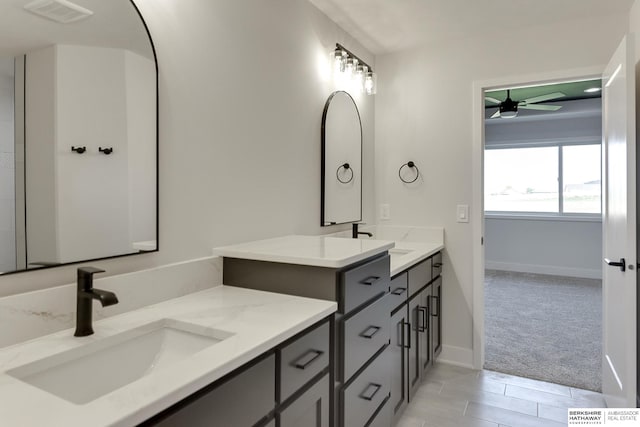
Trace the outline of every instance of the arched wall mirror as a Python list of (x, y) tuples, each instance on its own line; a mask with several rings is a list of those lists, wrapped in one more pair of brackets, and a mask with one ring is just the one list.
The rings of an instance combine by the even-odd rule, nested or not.
[(81, 0), (63, 1), (1, 0), (0, 5), (0, 272), (5, 273), (158, 250), (157, 171), (157, 67), (154, 48), (145, 24), (131, 0)]
[(362, 217), (362, 129), (360, 116), (356, 103), (348, 93), (343, 91), (336, 91), (330, 95), (325, 105), (322, 121), (322, 146), (321, 225), (325, 226), (360, 221)]

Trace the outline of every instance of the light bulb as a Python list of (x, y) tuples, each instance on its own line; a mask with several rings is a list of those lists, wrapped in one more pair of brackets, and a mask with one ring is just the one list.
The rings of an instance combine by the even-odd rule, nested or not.
[(346, 61), (345, 69), (344, 71), (346, 75), (347, 78), (352, 78), (354, 75), (356, 68), (357, 68), (358, 60), (354, 58), (348, 58)]
[(377, 76), (376, 74), (372, 72), (368, 72), (366, 75), (365, 79), (364, 84), (365, 93), (368, 95), (373, 95), (377, 93)]
[(335, 74), (336, 73), (343, 72), (345, 64), (344, 63), (345, 56), (344, 54), (345, 52), (339, 48), (336, 48), (331, 54), (333, 66), (333, 70)]
[(359, 65), (356, 69), (356, 71), (354, 75), (354, 80), (360, 92), (364, 91), (364, 86), (365, 76), (368, 71), (368, 67), (364, 65)]

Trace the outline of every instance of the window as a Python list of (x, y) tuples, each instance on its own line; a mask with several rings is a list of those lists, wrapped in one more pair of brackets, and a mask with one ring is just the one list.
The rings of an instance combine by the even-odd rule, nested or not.
[(551, 145), (517, 148), (486, 148), (485, 153), (485, 211), (504, 213), (522, 213), (564, 215), (599, 215), (601, 211), (601, 144), (575, 145), (555, 144)]

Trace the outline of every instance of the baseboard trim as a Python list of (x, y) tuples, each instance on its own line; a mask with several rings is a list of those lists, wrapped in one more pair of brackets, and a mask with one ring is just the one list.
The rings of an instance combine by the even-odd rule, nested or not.
[(470, 349), (447, 345), (443, 345), (442, 351), (437, 360), (439, 362), (447, 364), (452, 365), (473, 369), (473, 351)]
[(485, 263), (485, 268), (490, 269), (506, 271), (545, 274), (563, 276), (585, 278), (598, 279), (602, 279), (602, 271), (595, 269), (588, 269), (542, 265), (511, 263), (492, 261), (487, 260)]

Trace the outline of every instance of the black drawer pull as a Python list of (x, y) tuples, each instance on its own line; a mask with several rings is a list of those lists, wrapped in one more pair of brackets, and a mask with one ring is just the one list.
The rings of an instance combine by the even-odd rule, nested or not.
[(370, 326), (359, 335), (364, 338), (371, 339), (381, 330), (381, 327), (375, 326)]
[(435, 300), (435, 302), (432, 302), (432, 308), (435, 304), (435, 307), (437, 307), (437, 312), (434, 311), (436, 310), (432, 310), (431, 316), (434, 317), (439, 317), (440, 309), (440, 297), (438, 296), (431, 296), (432, 300), (432, 301)]
[(360, 395), (361, 398), (369, 401), (373, 400), (374, 397), (381, 388), (382, 384), (370, 383)]
[(306, 353), (296, 360), (297, 361), (292, 362), (292, 365), (299, 369), (303, 370), (305, 369), (322, 355), (324, 354), (324, 351), (317, 350), (311, 349)]
[(399, 287), (395, 289), (391, 292), (391, 294), (396, 295), (401, 295), (406, 292), (407, 288), (403, 287)]
[(433, 264), (433, 267), (436, 268), (441, 268), (443, 264), (441, 262), (437, 262)]
[(378, 282), (381, 278), (382, 277), (376, 276), (370, 276), (360, 281), (359, 283), (364, 285), (371, 286)]

